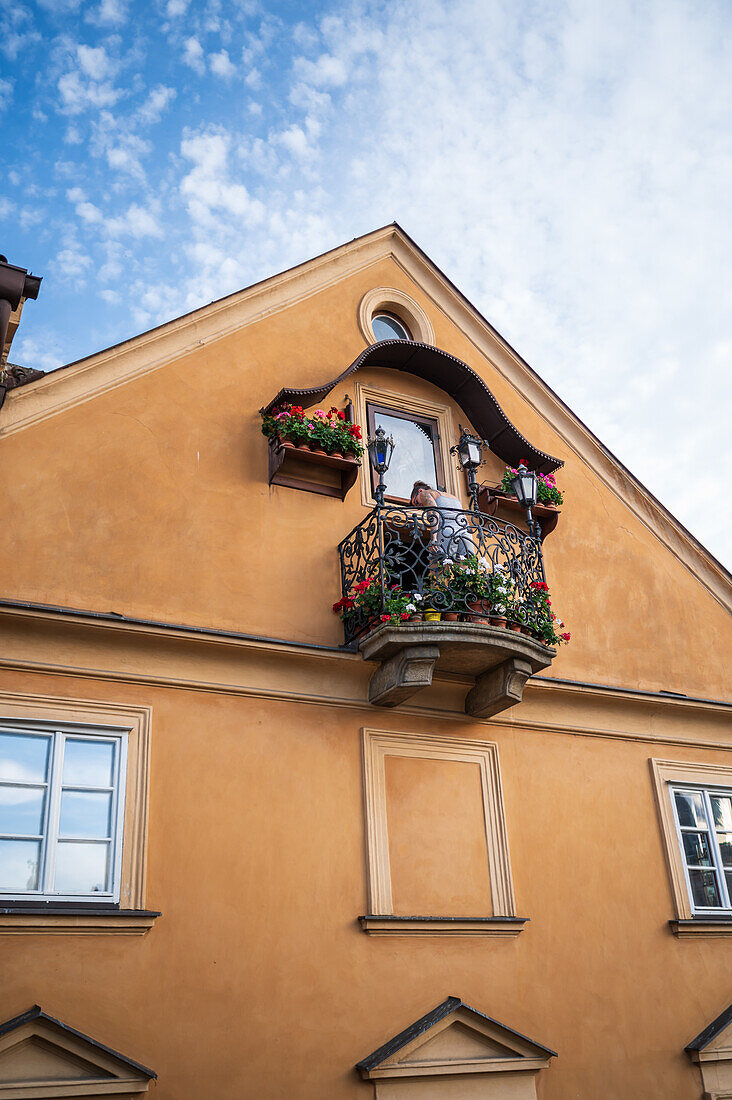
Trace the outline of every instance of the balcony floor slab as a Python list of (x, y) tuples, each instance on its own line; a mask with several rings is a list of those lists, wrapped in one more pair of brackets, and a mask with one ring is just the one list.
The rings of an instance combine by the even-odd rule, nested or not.
[(370, 680), (369, 701), (378, 706), (394, 707), (431, 684), (434, 671), (457, 674), (475, 678), (475, 684), (466, 696), (466, 712), (474, 717), (489, 717), (521, 701), (524, 684), (531, 675), (549, 667), (557, 651), (533, 638), (518, 632), (477, 623), (441, 623), (408, 622), (403, 624), (384, 623), (371, 630), (360, 642), (359, 649), (365, 660), (376, 660), (381, 663)]

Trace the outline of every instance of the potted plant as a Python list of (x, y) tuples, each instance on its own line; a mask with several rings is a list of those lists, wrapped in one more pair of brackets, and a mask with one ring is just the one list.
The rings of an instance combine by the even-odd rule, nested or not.
[(451, 563), (451, 574), (449, 580), (450, 591), (468, 610), (469, 622), (488, 622), (491, 604), (491, 576), (486, 567), (486, 563), (474, 553)]
[(344, 624), (349, 624), (356, 620), (362, 620), (369, 628), (381, 622), (400, 623), (409, 619), (411, 613), (409, 609), (415, 607), (410, 593), (404, 591), (395, 583), (385, 590), (383, 597), (378, 581), (371, 576), (353, 585), (352, 595), (343, 598), (332, 605), (333, 612), (339, 614)]
[(540, 641), (547, 645), (556, 646), (569, 642), (571, 636), (562, 620), (557, 617), (552, 608), (549, 590), (546, 582), (534, 582), (530, 587), (526, 600), (535, 628), (534, 632)]
[(318, 454), (348, 455), (357, 461), (363, 456), (364, 448), (360, 426), (346, 421), (345, 413), (332, 406), (328, 411), (319, 409), (307, 414), (301, 406), (285, 404), (262, 416), (262, 433), (274, 443), (283, 447), (298, 447), (311, 450)]
[[(537, 503), (556, 508), (563, 504), (563, 495), (556, 485), (554, 473), (544, 474), (537, 471), (536, 475), (537, 491)], [(512, 482), (518, 473), (518, 469), (507, 466), (499, 488), (501, 492), (507, 496), (514, 496)]]

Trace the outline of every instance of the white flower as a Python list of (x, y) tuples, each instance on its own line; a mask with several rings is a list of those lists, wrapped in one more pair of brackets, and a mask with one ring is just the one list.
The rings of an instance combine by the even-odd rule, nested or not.
[(405, 607), (405, 611), (412, 613), (416, 612), (416, 605), (412, 603), (408, 603)]
[(453, 559), (448, 557), (445, 557), (442, 562), (442, 565), (453, 565), (454, 563)]
[(505, 606), (501, 605), (495, 605), (494, 610), (501, 616), (505, 613), (506, 609)]
[(423, 597), (420, 593), (416, 592), (412, 594), (412, 599), (416, 601), (421, 601)]

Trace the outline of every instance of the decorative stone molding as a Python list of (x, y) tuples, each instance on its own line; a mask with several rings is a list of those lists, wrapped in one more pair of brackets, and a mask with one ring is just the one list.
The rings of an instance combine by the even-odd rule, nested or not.
[(363, 1079), (374, 1081), (376, 1100), (396, 1100), (401, 1097), (448, 1100), (453, 1096), (457, 1100), (536, 1100), (536, 1074), (550, 1064), (555, 1052), (468, 1006), (457, 997), (448, 997), (444, 1002), (405, 1029), (356, 1065)]
[(0, 1025), (0, 1100), (18, 1100), (22, 1097), (34, 1100), (47, 1097), (68, 1098), (84, 1097), (88, 1100), (98, 1100), (113, 1094), (119, 1100), (136, 1097), (148, 1091), (149, 1083), (157, 1077), (156, 1073), (49, 1015), (36, 1005), (29, 1010)]
[(359, 304), (358, 317), (360, 329), (368, 345), (378, 343), (371, 326), (371, 321), (375, 314), (382, 312), (391, 313), (404, 323), (414, 341), (434, 345), (435, 340), (433, 327), (426, 313), (409, 295), (398, 289), (389, 287), (377, 287), (366, 293)]
[[(479, 766), (482, 795), (483, 828), (490, 881), (492, 918), (515, 918), (515, 905), (497, 745), (492, 742), (435, 736), (430, 734), (412, 734), (362, 729), (365, 814), (368, 862), (370, 914), (361, 920), (370, 922), (379, 917), (394, 918), (386, 791), (386, 759), (391, 756), (474, 764)], [(412, 932), (423, 934), (425, 917), (411, 918), (412, 928), (400, 922), (401, 934)], [(482, 934), (506, 935), (506, 926), (502, 923), (494, 930), (484, 925)], [(444, 931), (437, 926), (446, 918), (428, 918), (434, 922), (431, 931)], [(364, 931), (376, 930), (376, 925), (364, 926)]]
[(732, 1005), (730, 1005), (709, 1025), (686, 1046), (685, 1051), (693, 1061), (698, 1064), (701, 1075), (704, 1092), (704, 1100), (732, 1100)]
[(380, 666), (373, 674), (369, 688), (369, 701), (376, 706), (392, 707), (398, 705), (431, 684), (435, 670), (477, 677), (466, 698), (464, 711), (473, 717), (483, 718), (492, 716), (521, 701), (524, 685), (531, 675), (549, 666), (555, 654), (555, 650), (522, 633), (480, 624), (409, 622), (402, 624), (381, 623), (361, 640), (359, 648), (364, 660), (381, 660)]

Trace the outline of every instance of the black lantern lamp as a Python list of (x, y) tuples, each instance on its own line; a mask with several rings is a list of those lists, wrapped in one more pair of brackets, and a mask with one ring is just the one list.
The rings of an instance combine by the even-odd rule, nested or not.
[(478, 511), (478, 489), (475, 472), (483, 463), (483, 455), (482, 448), (488, 444), (468, 432), (460, 425), (461, 434), (458, 443), (450, 449), (450, 453), (458, 455), (459, 466), (466, 474), (472, 510)]
[(393, 438), (386, 435), (384, 428), (380, 426), (375, 430), (374, 436), (368, 440), (367, 447), (372, 468), (379, 474), (379, 480), (375, 493), (377, 505), (384, 506), (384, 491), (386, 487), (383, 478), (384, 473), (388, 470), (394, 446)]
[(525, 465), (521, 463), (516, 474), (511, 483), (514, 494), (522, 508), (526, 509), (527, 517), (527, 523), (531, 536), (536, 537), (539, 533), (538, 526), (533, 519), (532, 510), (537, 501), (537, 481), (535, 471), (527, 469)]

